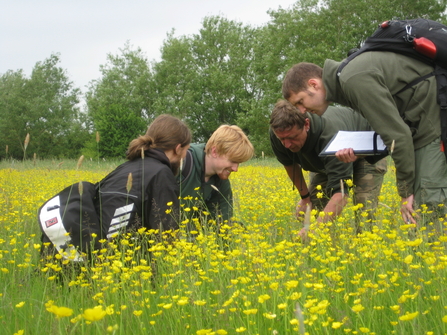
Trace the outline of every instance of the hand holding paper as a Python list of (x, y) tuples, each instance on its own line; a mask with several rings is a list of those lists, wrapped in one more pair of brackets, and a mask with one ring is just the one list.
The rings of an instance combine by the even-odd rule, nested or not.
[(347, 149), (342, 149), (336, 152), (335, 156), (336, 156), (338, 160), (345, 163), (349, 163), (353, 162), (357, 160), (358, 156), (356, 156), (352, 148), (345, 148)]
[(332, 156), (336, 154), (336, 152), (342, 149), (352, 148), (355, 155), (382, 155), (387, 153), (387, 149), (379, 135), (373, 131), (339, 131), (332, 139), (319, 155), (320, 156)]

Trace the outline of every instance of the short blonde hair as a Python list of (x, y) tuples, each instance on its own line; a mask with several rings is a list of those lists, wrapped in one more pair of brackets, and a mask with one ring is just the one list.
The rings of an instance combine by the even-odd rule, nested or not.
[(209, 139), (205, 147), (206, 154), (210, 154), (213, 147), (215, 147), (218, 155), (226, 155), (228, 159), (234, 162), (239, 163), (247, 161), (253, 157), (254, 153), (254, 148), (248, 138), (242, 130), (242, 129), (235, 125), (221, 125), (212, 135)]

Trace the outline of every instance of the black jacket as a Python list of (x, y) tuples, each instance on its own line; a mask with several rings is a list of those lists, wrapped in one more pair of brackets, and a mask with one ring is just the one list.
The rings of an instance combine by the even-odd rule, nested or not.
[[(173, 230), (178, 229), (178, 224), (174, 213), (178, 213), (179, 203), (179, 188), (167, 157), (163, 151), (158, 149), (153, 149), (145, 152), (145, 157), (126, 162), (118, 167), (97, 184), (98, 196), (96, 204), (103, 236), (108, 238), (123, 228), (134, 230), (143, 227), (148, 229)], [(130, 172), (132, 176), (132, 183), (128, 184)]]

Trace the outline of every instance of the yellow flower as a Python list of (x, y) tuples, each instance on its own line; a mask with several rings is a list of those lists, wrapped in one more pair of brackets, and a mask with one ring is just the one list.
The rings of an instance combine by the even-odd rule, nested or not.
[(277, 305), (278, 309), (284, 309), (288, 306), (287, 305), (286, 303), (282, 303)]
[(19, 331), (13, 334), (14, 335), (23, 335), (24, 334), (24, 330), (19, 330)]
[(302, 293), (300, 292), (294, 292), (290, 295), (289, 299), (292, 300), (297, 300), (301, 297)]
[(177, 302), (178, 305), (182, 306), (188, 304), (188, 298), (184, 297), (180, 298)]
[(408, 312), (404, 315), (399, 317), (399, 320), (402, 321), (408, 321), (412, 320), (418, 316), (419, 312), (417, 311), (413, 313), (408, 313)]
[(390, 306), (390, 309), (397, 313), (397, 314), (400, 313), (400, 305), (392, 305), (394, 306)]
[(95, 306), (94, 308), (86, 309), (82, 315), (84, 318), (85, 319), (89, 321), (98, 321), (102, 319), (106, 315), (106, 311), (105, 310), (104, 311), (102, 306)]
[(291, 281), (287, 281), (285, 284), (286, 288), (289, 289), (297, 287), (298, 283), (298, 281), (297, 280), (293, 280)]
[(344, 324), (341, 322), (333, 322), (332, 324), (332, 328), (335, 329), (341, 328), (340, 327)]
[(113, 325), (115, 326), (108, 326), (107, 328), (107, 332), (112, 333), (116, 332), (117, 331), (119, 327), (118, 324)]
[(243, 313), (247, 315), (249, 315), (253, 314), (253, 315), (257, 313), (257, 309), (247, 309), (249, 310), (244, 310)]
[(167, 206), (172, 206), (173, 204), (173, 202), (171, 201), (167, 203)]
[(354, 305), (352, 308), (352, 311), (356, 313), (358, 313), (364, 309), (364, 307), (360, 304), (356, 304), (358, 305)]
[(56, 315), (58, 318), (63, 317), (68, 317), (72, 315), (73, 314), (73, 310), (69, 308), (65, 307), (59, 307), (55, 305), (52, 305), (48, 307), (47, 306), (46, 310)]
[(25, 305), (25, 301), (24, 303), (23, 301), (15, 305), (16, 308), (20, 308), (24, 306)]
[(216, 331), (216, 334), (220, 335), (224, 335), (228, 334), (228, 332), (222, 329), (220, 329)]
[(404, 262), (407, 264), (411, 264), (413, 259), (413, 256), (411, 255), (409, 255), (405, 257)]
[(266, 300), (270, 299), (270, 296), (267, 294), (265, 294), (258, 297), (258, 302), (261, 303), (265, 302)]
[(194, 302), (195, 305), (202, 306), (206, 304), (206, 301), (204, 300), (198, 300)]
[(364, 327), (360, 327), (359, 330), (363, 333), (369, 333), (370, 332), (369, 328)]
[(322, 190), (322, 186), (321, 185), (317, 185), (316, 188), (319, 192), (320, 191)]
[(137, 310), (139, 311), (136, 310), (132, 312), (134, 313), (133, 314), (136, 316), (140, 316), (143, 312), (142, 310)]
[(243, 332), (247, 329), (244, 327), (240, 327), (236, 329), (236, 332), (241, 333), (239, 332)]
[(276, 314), (264, 313), (263, 312), (263, 316), (268, 319), (272, 319), (276, 318), (277, 315)]

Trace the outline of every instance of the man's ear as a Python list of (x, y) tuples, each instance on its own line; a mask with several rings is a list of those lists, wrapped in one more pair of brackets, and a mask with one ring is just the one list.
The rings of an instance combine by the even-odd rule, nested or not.
[(310, 78), (307, 82), (310, 88), (311, 86), (315, 91), (319, 91), (320, 90), (324, 87), (323, 84), (323, 80), (320, 78)]
[(305, 120), (304, 128), (306, 131), (307, 132), (309, 131), (310, 127), (310, 120), (311, 119), (307, 118)]
[(312, 78), (308, 80), (308, 84), (309, 88), (313, 88), (315, 91), (319, 91), (317, 90), (321, 89), (322, 82), (321, 81), (319, 78)]
[(214, 159), (215, 158), (219, 156), (218, 154), (215, 146), (214, 145), (211, 149), (211, 155)]

